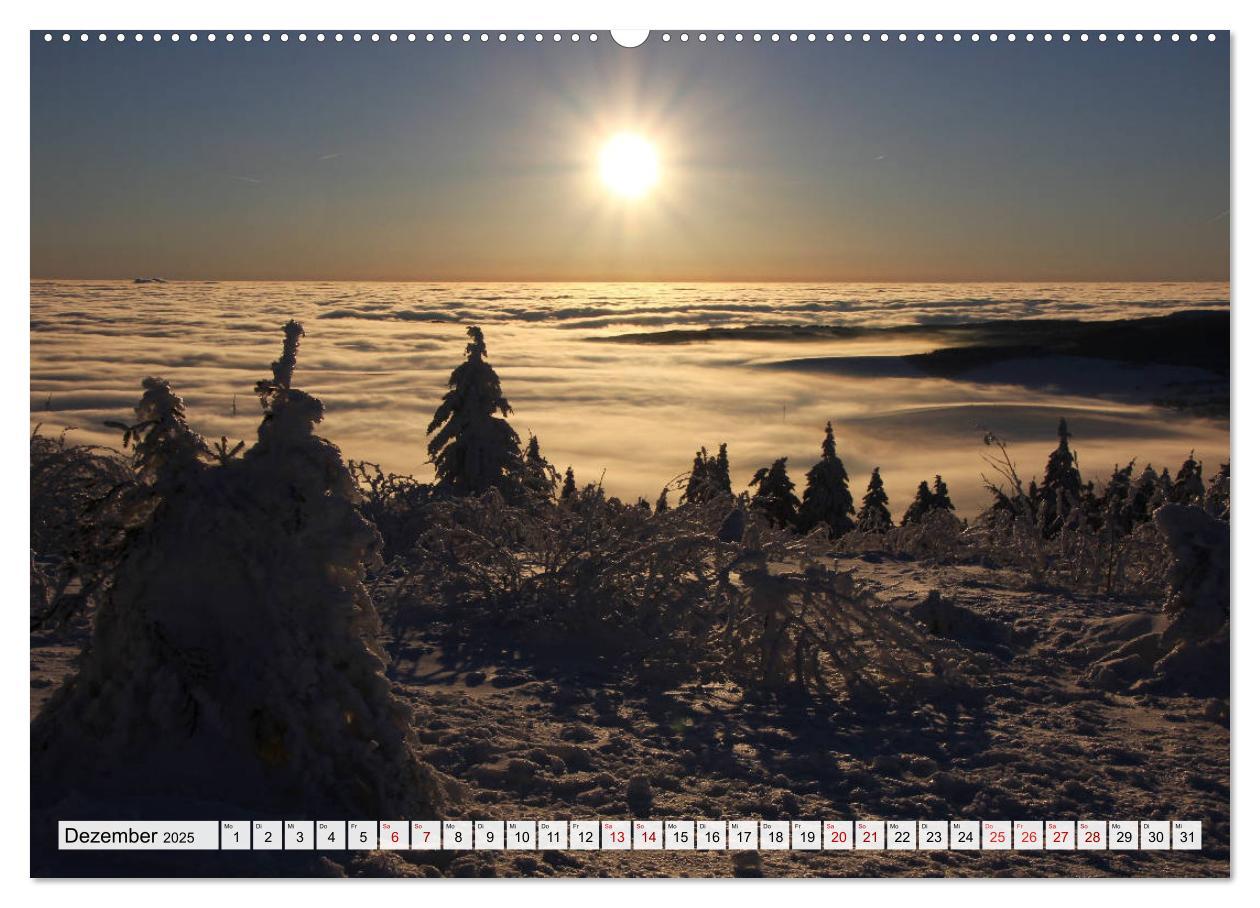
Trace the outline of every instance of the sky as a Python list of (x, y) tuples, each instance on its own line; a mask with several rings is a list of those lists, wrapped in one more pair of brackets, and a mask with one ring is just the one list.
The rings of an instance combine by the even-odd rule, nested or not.
[[(595, 44), (329, 43), (47, 43), (32, 34), (31, 161), (31, 277), (102, 279), (533, 281), (1058, 281), (1229, 280), (1229, 42), (955, 44), (659, 42), (625, 50), (603, 35)], [(627, 132), (644, 137), (658, 154), (660, 181), (640, 199), (620, 199), (599, 179), (599, 151), (612, 136)]]

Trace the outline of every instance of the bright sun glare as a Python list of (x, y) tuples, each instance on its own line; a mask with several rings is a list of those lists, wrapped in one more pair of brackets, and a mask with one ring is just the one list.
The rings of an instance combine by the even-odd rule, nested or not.
[(641, 136), (633, 133), (623, 133), (615, 136), (606, 143), (600, 154), (600, 174), (606, 186), (617, 195), (629, 199), (639, 198), (649, 191), (658, 180), (659, 170), (656, 150), (651, 143)]

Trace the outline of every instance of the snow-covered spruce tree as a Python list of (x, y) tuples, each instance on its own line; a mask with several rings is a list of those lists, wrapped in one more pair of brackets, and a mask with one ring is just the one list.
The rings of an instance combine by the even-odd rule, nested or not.
[(1148, 509), (1151, 514), (1161, 506), (1170, 501), (1173, 483), (1168, 470), (1165, 466), (1155, 478), (1153, 490), (1148, 505)]
[(711, 481), (715, 494), (728, 498), (733, 496), (730, 475), (730, 467), (727, 447), (727, 443), (720, 443), (718, 455), (712, 460), (710, 469)]
[(848, 487), (848, 476), (842, 461), (837, 455), (835, 438), (832, 426), (828, 421), (822, 446), (822, 458), (809, 470), (798, 516), (798, 527), (801, 532), (808, 532), (821, 523), (827, 525), (831, 538), (836, 538), (853, 529), (854, 523), (852, 517), (854, 510), (852, 496)]
[(695, 455), (692, 468), (680, 498), (681, 503), (699, 503), (707, 500), (708, 478), (708, 461), (707, 450), (702, 447)]
[[(439, 816), (444, 800), (438, 776), (418, 759), (409, 708), (392, 694), (377, 641), (378, 619), (364, 584), (365, 566), (378, 558), (379, 536), (358, 511), (353, 482), (336, 446), (313, 433), (324, 412), (320, 401), (290, 386), (301, 328), (293, 323), (286, 327), (285, 355), (273, 365), (273, 378), (257, 385), (264, 412), (257, 443), (242, 457), (209, 465), (169, 459), (158, 471), (182, 476), (129, 538), (77, 674), (59, 689), (31, 726), (33, 804), (52, 812), (68, 797), (82, 816), (118, 814), (118, 804), (145, 803), (150, 814), (206, 819), (226, 815)], [(146, 385), (146, 401), (174, 414), (168, 389)], [(140, 443), (146, 451), (159, 446), (157, 419)], [(190, 429), (165, 434), (185, 436), (174, 449), (198, 448)]]
[(948, 488), (941, 475), (937, 474), (934, 479), (931, 496), (931, 509), (938, 509), (953, 512), (955, 508), (949, 495)]
[(919, 523), (933, 507), (933, 501), (932, 492), (926, 480), (920, 482), (914, 498), (904, 514), (902, 520), (902, 525), (905, 526)]
[(1134, 516), (1130, 508), (1132, 483), (1132, 475), (1135, 464), (1132, 460), (1123, 469), (1116, 464), (1103, 494), (1102, 507), (1103, 527), (1112, 535), (1127, 535), (1134, 527)]
[(1221, 463), (1220, 470), (1212, 477), (1204, 496), (1204, 508), (1211, 516), (1228, 522), (1230, 509), (1230, 463)]
[(1202, 463), (1195, 459), (1193, 450), (1181, 467), (1174, 481), (1171, 497), (1172, 501), (1181, 504), (1197, 504), (1201, 502), (1205, 489), (1202, 477)]
[(559, 477), (554, 467), (541, 453), (538, 437), (531, 432), (524, 457), (522, 478), (525, 486), (531, 493), (547, 498), (554, 496)]
[(894, 526), (888, 507), (888, 498), (878, 466), (872, 470), (867, 490), (863, 498), (862, 505), (857, 517), (857, 526), (860, 531), (882, 533)]
[(1071, 436), (1065, 418), (1061, 418), (1058, 427), (1059, 444), (1049, 456), (1039, 494), (1033, 501), (1042, 516), (1042, 533), (1047, 537), (1056, 535), (1062, 522), (1081, 501), (1082, 483), (1075, 453), (1071, 449), (1069, 443)]
[(510, 500), (519, 490), (522, 461), (519, 438), (505, 418), (513, 411), (502, 394), (499, 377), (486, 358), (487, 350), (481, 329), (472, 325), (467, 330), (466, 360), (452, 372), (448, 383), (449, 389), (425, 431), (429, 435), (428, 452), (436, 474), (435, 491), (440, 494), (459, 495), (477, 495), (496, 487)]
[(138, 481), (155, 486), (165, 487), (186, 477), (194, 476), (209, 458), (210, 450), (203, 438), (188, 427), (184, 401), (173, 392), (168, 381), (149, 376), (142, 381), (143, 394), (135, 409), (136, 423), (127, 425), (107, 420), (107, 425), (124, 430), (124, 447), (134, 447), (133, 460)]
[[(188, 427), (184, 402), (164, 379), (151, 377), (142, 380), (142, 397), (134, 409), (135, 422), (106, 421), (106, 425), (123, 431), (123, 448), (133, 450), (130, 458), (96, 453), (93, 447), (66, 445), (64, 435), (54, 443), (35, 433), (31, 440), (31, 534), (33, 619), (37, 624), (60, 623), (104, 599), (114, 581), (117, 566), (132, 537), (165, 498), (179, 495), (189, 484), (195, 484), (214, 458), (204, 439)], [(44, 565), (34, 559), (53, 557)]]
[(786, 467), (787, 457), (777, 459), (769, 468), (763, 467), (756, 472), (749, 483), (749, 487), (756, 487), (751, 502), (752, 509), (760, 513), (776, 527), (789, 527), (795, 524), (800, 503), (794, 491), (795, 487), (787, 473)]
[(722, 443), (716, 456), (709, 455), (706, 447), (702, 447), (694, 456), (692, 469), (680, 497), (680, 504), (698, 504), (716, 500), (730, 501), (733, 497), (729, 468), (729, 461), (726, 444)]
[(1133, 484), (1130, 493), (1129, 509), (1133, 519), (1134, 523), (1143, 523), (1149, 520), (1154, 509), (1162, 503), (1159, 499), (1160, 493), (1159, 478), (1151, 464), (1147, 464), (1144, 470)]

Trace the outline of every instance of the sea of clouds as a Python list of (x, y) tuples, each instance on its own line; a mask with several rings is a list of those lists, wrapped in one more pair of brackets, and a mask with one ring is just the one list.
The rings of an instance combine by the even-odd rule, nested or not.
[(683, 328), (776, 325), (926, 326), (1007, 318), (1109, 319), (1229, 306), (1229, 286), (1215, 283), (902, 285), (494, 284), (211, 282), (34, 281), (31, 285), (31, 422), (49, 433), (73, 426), (71, 440), (118, 445), (119, 436), (102, 421), (128, 418), (146, 374), (167, 378), (187, 401), (193, 425), (211, 438), (254, 439), (260, 410), (251, 390), (279, 352), (281, 324), (299, 318), (306, 330), (295, 381), (327, 404), (324, 433), (349, 456), (428, 479), (424, 428), (463, 352), (465, 325), (481, 325), (520, 434), (538, 433), (545, 453), (560, 469), (572, 464), (581, 482), (601, 480), (613, 495), (655, 497), (664, 483), (688, 468), (697, 447), (729, 443), (735, 480), (746, 482), (756, 468), (784, 454), (798, 484), (816, 457), (825, 421), (835, 422), (842, 457), (860, 494), (872, 465), (880, 465), (896, 510), (904, 507), (919, 480), (942, 472), (965, 514), (983, 506), (981, 436), (989, 429), (1009, 438), (1027, 477), (1039, 474), (1061, 414), (1069, 419), (1086, 476), (1101, 476), (1130, 459), (1175, 467), (1192, 447), (1210, 466), (1228, 457), (1229, 425), (1132, 402), (1043, 389), (910, 377), (866, 378), (760, 367), (803, 356), (865, 356), (923, 352), (932, 345), (916, 337), (718, 342), (660, 346), (593, 342), (612, 335)]

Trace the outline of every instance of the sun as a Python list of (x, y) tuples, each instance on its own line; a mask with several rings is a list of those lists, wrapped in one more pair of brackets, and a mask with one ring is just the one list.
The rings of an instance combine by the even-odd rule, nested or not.
[(600, 176), (605, 184), (614, 194), (627, 199), (637, 199), (646, 194), (659, 180), (659, 168), (657, 152), (653, 144), (640, 135), (632, 133), (621, 133), (611, 138), (602, 148), (599, 159)]

